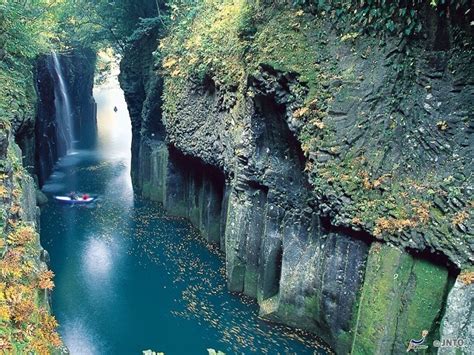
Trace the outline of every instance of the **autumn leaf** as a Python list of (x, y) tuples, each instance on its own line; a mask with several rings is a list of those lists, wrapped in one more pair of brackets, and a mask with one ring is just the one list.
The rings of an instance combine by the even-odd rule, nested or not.
[(297, 109), (297, 110), (293, 112), (293, 117), (298, 119), (299, 118), (303, 117), (309, 110), (307, 107), (302, 107), (304, 108)]
[(174, 58), (166, 57), (163, 63), (163, 67), (167, 69), (171, 68), (173, 66), (177, 63), (177, 60)]
[(44, 271), (39, 274), (38, 283), (38, 287), (41, 289), (50, 290), (54, 288), (54, 283), (52, 280), (53, 276), (54, 278), (54, 273), (50, 270), (46, 270), (48, 271)]
[(8, 195), (8, 191), (5, 186), (1, 185), (3, 186), (0, 186), (0, 198), (6, 198)]

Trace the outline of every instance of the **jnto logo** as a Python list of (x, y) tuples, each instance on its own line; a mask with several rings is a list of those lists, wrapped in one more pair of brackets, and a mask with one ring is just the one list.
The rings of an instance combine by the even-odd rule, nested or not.
[(413, 351), (417, 352), (416, 351), (423, 349), (427, 349), (429, 347), (426, 345), (424, 345), (425, 340), (427, 335), (428, 335), (428, 331), (427, 330), (423, 330), (421, 334), (422, 336), (422, 338), (418, 339), (411, 339), (408, 345), (407, 352)]
[(466, 344), (465, 340), (461, 338), (454, 338), (452, 339), (447, 339), (437, 340), (433, 341), (433, 346), (437, 348), (461, 348), (465, 346)]

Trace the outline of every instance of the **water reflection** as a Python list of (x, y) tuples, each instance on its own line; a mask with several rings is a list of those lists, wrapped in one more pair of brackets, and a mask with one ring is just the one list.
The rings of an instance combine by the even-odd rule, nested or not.
[[(107, 244), (104, 240), (100, 240), (95, 238), (91, 238), (87, 244), (85, 248), (84, 257), (84, 262), (86, 275), (86, 279), (99, 279), (103, 282), (109, 276), (109, 272), (112, 266), (113, 262), (111, 246)], [(96, 283), (96, 280), (95, 280), (91, 283)]]
[(73, 321), (66, 320), (63, 325), (64, 330), (62, 333), (63, 341), (66, 343), (71, 354), (86, 354), (90, 355), (101, 354), (99, 350), (97, 345), (100, 344), (100, 340), (96, 335), (92, 334), (89, 327), (83, 321), (78, 319), (74, 319)]
[[(131, 125), (126, 104), (122, 90), (118, 87), (118, 83), (112, 81), (105, 86), (94, 90), (94, 96), (97, 103), (98, 111), (98, 132), (99, 150), (103, 158), (109, 160), (119, 160), (129, 165), (131, 153), (130, 151), (131, 137)], [(117, 106), (117, 113), (113, 110)]]

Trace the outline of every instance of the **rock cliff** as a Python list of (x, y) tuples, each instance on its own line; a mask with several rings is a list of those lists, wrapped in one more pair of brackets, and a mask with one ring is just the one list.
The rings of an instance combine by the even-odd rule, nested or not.
[(2, 330), (0, 336), (0, 349), (5, 353), (49, 353), (54, 350), (57, 354), (66, 352), (55, 329), (57, 325), (55, 319), (50, 314), (49, 293), (53, 286), (51, 279), (53, 275), (47, 268), (48, 254), (40, 245), (38, 230), (39, 209), (36, 205), (35, 182), (22, 165), (22, 152), (14, 141), (12, 131), (1, 126), (0, 177), (0, 288), (0, 325)]
[[(57, 322), (50, 314), (49, 294), (54, 285), (52, 281), (53, 273), (47, 268), (48, 254), (40, 244), (38, 232), (39, 214), (37, 198), (41, 195), (32, 174), (36, 173), (40, 184), (48, 177), (57, 159), (66, 153), (59, 146), (54, 105), (55, 95), (54, 87), (55, 83), (48, 57), (43, 55), (36, 62), (36, 96), (34, 88), (32, 75), (25, 75), (32, 81), (25, 85), (30, 92), (26, 91), (24, 103), (18, 105), (10, 110), (1, 111), (0, 124), (0, 284), (0, 351), (7, 353), (67, 353), (56, 330)], [(95, 105), (92, 95), (95, 56), (90, 50), (72, 51), (69, 56), (62, 56), (61, 61), (66, 69), (66, 79), (71, 95), (73, 120), (76, 124), (77, 138), (92, 136), (95, 129)]]
[[(55, 163), (58, 159), (66, 154), (65, 143), (58, 132), (57, 115), (55, 108), (55, 85), (57, 85), (58, 77), (54, 70), (51, 55), (39, 57), (36, 66), (36, 90), (38, 94), (37, 114), (35, 122), (18, 140), (28, 160), (27, 165), (35, 167), (34, 171), (37, 176), (41, 186), (52, 171)], [(90, 144), (95, 134), (96, 128), (96, 105), (92, 95), (95, 66), (95, 53), (88, 49), (77, 49), (69, 53), (58, 56), (62, 67), (66, 85), (71, 102), (71, 111), (74, 135), (73, 139), (83, 143)], [(29, 162), (34, 159), (34, 163)]]
[[(472, 305), (473, 230), (472, 223), (472, 106), (473, 75), (472, 52), (457, 40), (439, 45), (447, 38), (429, 34), (426, 43), (389, 38), (382, 42), (370, 37), (342, 40), (326, 21), (284, 8), (265, 13), (249, 38), (234, 21), (243, 20), (245, 2), (223, 3), (214, 18), (203, 12), (178, 42), (179, 28), (158, 43), (159, 30), (149, 31), (129, 46), (122, 62), (121, 84), (127, 98), (133, 126), (132, 165), (135, 188), (144, 196), (162, 202), (171, 213), (190, 219), (209, 242), (218, 244), (225, 251), (228, 289), (258, 299), (261, 317), (314, 331), (341, 354), (384, 354), (405, 352), (411, 338), (419, 338), (422, 330), (428, 330), (429, 351), (435, 352), (432, 341), (457, 336), (468, 339), (473, 330)], [(234, 40), (244, 48), (241, 54), (220, 50)], [(218, 43), (212, 52), (199, 52), (201, 43), (207, 40)], [(229, 33), (220, 27), (228, 20)]]

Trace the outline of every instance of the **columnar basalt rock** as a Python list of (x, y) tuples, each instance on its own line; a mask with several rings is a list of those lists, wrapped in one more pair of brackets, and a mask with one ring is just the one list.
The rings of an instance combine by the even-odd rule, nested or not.
[[(157, 45), (158, 30), (155, 29), (150, 32), (145, 34), (126, 48), (125, 54), (120, 64), (120, 70), (119, 80), (127, 103), (132, 125), (132, 159), (131, 166), (132, 180), (136, 186), (140, 186), (136, 172), (139, 170), (138, 165), (141, 160), (140, 155), (141, 140), (147, 138), (155, 138), (159, 140), (164, 140), (164, 133), (159, 135), (162, 124), (160, 107), (161, 103), (162, 81), (161, 77), (156, 76), (154, 72), (154, 62), (152, 53), (156, 49)], [(149, 125), (148, 127), (146, 122), (150, 122), (158, 126)], [(142, 127), (150, 129), (144, 129), (142, 133)]]
[(407, 350), (409, 340), (421, 338), (421, 332), (426, 329), (431, 333), (428, 339), (432, 342), (436, 337), (435, 332), (446, 294), (448, 282), (448, 271), (444, 268), (425, 260), (413, 257), (396, 248), (385, 244), (373, 243), (370, 249), (365, 276), (354, 326), (354, 337), (350, 352), (355, 354), (364, 353), (370, 354), (401, 353)]
[[(132, 45), (122, 69), (121, 84), (124, 89), (132, 118), (134, 139), (132, 150), (135, 189), (144, 196), (162, 202), (170, 213), (188, 218), (209, 242), (217, 244), (225, 253), (228, 290), (247, 294), (258, 301), (262, 318), (310, 330), (319, 335), (339, 354), (384, 354), (405, 352), (411, 338), (419, 338), (423, 330), (429, 330), (428, 343), (437, 339), (446, 299), (458, 266), (466, 267), (469, 263), (468, 247), (438, 238), (430, 225), (426, 240), (419, 232), (404, 230), (401, 237), (374, 236), (346, 211), (344, 204), (354, 206), (354, 195), (383, 194), (383, 186), (379, 193), (369, 178), (370, 191), (365, 191), (362, 186), (350, 185), (342, 173), (339, 177), (345, 184), (331, 183), (335, 177), (327, 176), (328, 191), (315, 190), (309, 182), (315, 173), (308, 162), (321, 167), (321, 172), (327, 172), (328, 162), (345, 160), (351, 149), (360, 149), (366, 143), (370, 152), (375, 154), (385, 123), (372, 127), (366, 116), (370, 111), (378, 121), (388, 104), (376, 91), (397, 90), (393, 81), (398, 74), (387, 69), (395, 54), (385, 53), (387, 61), (376, 62), (384, 50), (370, 52), (372, 64), (351, 54), (340, 65), (344, 73), (351, 69), (350, 79), (329, 82), (323, 86), (335, 95), (328, 111), (334, 128), (330, 146), (321, 145), (319, 151), (305, 154), (300, 138), (304, 123), (293, 113), (303, 105), (308, 88), (296, 73), (277, 70), (269, 65), (261, 65), (258, 71), (247, 76), (242, 90), (218, 85), (211, 76), (181, 82), (179, 89), (158, 78), (151, 64), (154, 39), (146, 37), (147, 46)], [(156, 99), (164, 89), (176, 110), (157, 113), (164, 102)], [(426, 75), (430, 84), (439, 85), (432, 92), (440, 101), (447, 84)], [(448, 308), (442, 322), (449, 324), (459, 315), (454, 304), (450, 309), (448, 297)], [(434, 202), (444, 206), (442, 215), (451, 213), (454, 205), (441, 196)], [(420, 92), (412, 87), (415, 96), (406, 102), (418, 113)], [(328, 50), (338, 56), (348, 49), (337, 42)], [(394, 163), (398, 158), (387, 153), (380, 161), (381, 165)], [(466, 292), (451, 291), (450, 299), (465, 298)], [(417, 164), (423, 154), (414, 147), (413, 163)], [(404, 144), (399, 136), (387, 143), (395, 146)], [(441, 105), (454, 106), (450, 93)], [(455, 147), (457, 152), (465, 154), (465, 143)], [(455, 237), (461, 240), (465, 236), (458, 230)], [(464, 102), (467, 88), (464, 82), (462, 95)], [(422, 206), (415, 204), (418, 213), (423, 214)], [(313, 124), (323, 128), (324, 124), (317, 120)], [(452, 116), (462, 117), (462, 109)], [(140, 58), (136, 65), (131, 58)], [(151, 101), (156, 103), (150, 111)]]
[(96, 59), (96, 53), (89, 48), (76, 48), (68, 55), (63, 56), (63, 61), (65, 68), (65, 73), (69, 88), (72, 101), (72, 109), (75, 137), (75, 139), (79, 141), (85, 146), (92, 144), (97, 131), (97, 106), (93, 96), (94, 79)]

